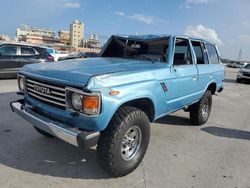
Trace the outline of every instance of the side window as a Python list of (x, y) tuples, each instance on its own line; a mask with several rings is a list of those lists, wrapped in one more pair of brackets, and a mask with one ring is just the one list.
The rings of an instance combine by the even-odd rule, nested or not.
[(175, 49), (174, 56), (174, 60), (173, 64), (176, 65), (188, 65), (193, 63), (192, 60), (191, 53), (190, 49), (189, 42), (187, 39), (183, 39), (177, 38), (175, 42)]
[(21, 47), (21, 55), (35, 55), (36, 53), (33, 48), (21, 46), (20, 49)]
[(16, 46), (8, 45), (4, 45), (0, 47), (0, 53), (3, 55), (16, 55), (17, 49), (17, 47)]
[(207, 50), (209, 58), (211, 64), (215, 64), (219, 63), (219, 57), (216, 49), (214, 45), (208, 44), (206, 44), (207, 48)]
[(206, 53), (204, 43), (197, 41), (193, 41), (191, 42), (196, 56), (196, 60), (197, 64), (208, 64), (208, 57)]

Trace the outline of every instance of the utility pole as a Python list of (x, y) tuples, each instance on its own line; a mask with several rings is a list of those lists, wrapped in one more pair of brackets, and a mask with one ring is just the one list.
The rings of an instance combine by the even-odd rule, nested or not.
[(240, 49), (239, 54), (237, 60), (240, 61), (241, 61), (242, 55), (242, 49)]

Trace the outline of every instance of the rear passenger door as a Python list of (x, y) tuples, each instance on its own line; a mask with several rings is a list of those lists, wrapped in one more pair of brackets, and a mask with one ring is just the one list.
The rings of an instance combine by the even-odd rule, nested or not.
[(198, 73), (196, 65), (194, 62), (189, 40), (184, 38), (176, 38), (175, 41), (175, 48), (172, 67), (171, 68), (172, 87), (171, 94), (171, 98), (168, 102), (168, 106), (171, 110), (175, 110), (183, 107), (191, 103), (198, 98), (197, 97), (196, 95), (198, 83), (197, 79), (198, 77)]
[(15, 60), (17, 53), (17, 46), (9, 44), (4, 45), (0, 46), (0, 70), (1, 72), (8, 71), (9, 73), (14, 72), (16, 72), (18, 69), (18, 64)]
[(39, 54), (38, 53), (34, 48), (27, 46), (19, 46), (18, 60), (18, 64), (20, 68), (27, 64), (35, 63), (37, 62), (37, 58)]
[[(219, 57), (216, 49), (214, 45), (209, 43), (204, 43), (203, 41), (193, 40), (191, 42), (195, 55), (195, 59), (197, 66), (199, 75), (198, 80), (198, 87), (200, 94), (200, 98), (204, 92), (207, 88), (208, 84), (212, 82), (219, 83), (219, 76), (224, 75), (223, 71), (223, 67), (221, 66)], [(220, 82), (222, 82), (221, 78)]]

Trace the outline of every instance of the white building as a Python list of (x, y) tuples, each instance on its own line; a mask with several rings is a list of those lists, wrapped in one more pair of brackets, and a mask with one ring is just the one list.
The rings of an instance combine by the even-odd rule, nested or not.
[(73, 21), (70, 25), (70, 45), (73, 47), (81, 47), (83, 46), (84, 32), (84, 24), (80, 22), (77, 20)]

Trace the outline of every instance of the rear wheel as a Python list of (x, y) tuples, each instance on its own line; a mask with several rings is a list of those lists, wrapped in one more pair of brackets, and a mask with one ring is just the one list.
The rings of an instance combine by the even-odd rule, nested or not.
[(190, 106), (190, 119), (192, 124), (197, 125), (201, 125), (206, 123), (209, 117), (212, 105), (212, 96), (211, 91), (207, 90), (201, 99), (196, 103)]
[(35, 130), (42, 135), (46, 137), (53, 138), (54, 136), (44, 131), (39, 128), (38, 128), (35, 126), (34, 125)]
[(142, 111), (138, 109), (131, 107), (122, 107), (114, 116), (111, 121), (107, 128), (102, 132), (100, 138), (98, 142), (97, 151), (97, 158), (100, 165), (103, 169), (114, 177), (123, 176), (131, 172), (139, 165), (143, 158), (146, 152), (148, 145), (150, 137), (150, 126), (148, 118), (146, 114)]

